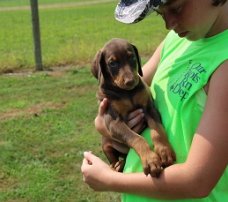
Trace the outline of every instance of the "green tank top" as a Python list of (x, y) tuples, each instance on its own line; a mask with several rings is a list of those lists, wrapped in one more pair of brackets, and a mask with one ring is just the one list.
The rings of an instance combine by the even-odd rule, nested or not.
[[(169, 141), (176, 152), (178, 164), (186, 160), (194, 134), (197, 128), (204, 109), (207, 96), (203, 88), (207, 84), (210, 77), (219, 65), (228, 59), (228, 29), (218, 35), (192, 42), (184, 38), (180, 38), (172, 31), (168, 34), (164, 42), (160, 63), (152, 82), (151, 89), (155, 102), (155, 104), (161, 115), (163, 125), (167, 133)], [(202, 199), (174, 200), (172, 201), (216, 202), (228, 201), (228, 168), (226, 168), (225, 172), (209, 196)], [(133, 149), (130, 149), (126, 161), (124, 173), (138, 172), (142, 172), (141, 160)], [(160, 200), (124, 193), (122, 196), (122, 202), (155, 202), (168, 201), (166, 200)], [(150, 130), (147, 129), (141, 134), (148, 142), (152, 147), (152, 143), (150, 135)]]

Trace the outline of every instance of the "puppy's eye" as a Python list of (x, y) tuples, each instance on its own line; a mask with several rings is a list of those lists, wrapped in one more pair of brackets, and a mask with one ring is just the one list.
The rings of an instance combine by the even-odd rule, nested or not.
[(119, 64), (117, 61), (110, 61), (109, 64), (110, 67), (112, 68), (116, 68), (120, 65)]

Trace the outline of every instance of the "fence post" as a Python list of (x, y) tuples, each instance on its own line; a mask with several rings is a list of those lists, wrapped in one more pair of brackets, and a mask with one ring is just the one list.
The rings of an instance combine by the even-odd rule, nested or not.
[(36, 67), (35, 67), (37, 71), (39, 71), (43, 70), (42, 63), (41, 45), (40, 38), (40, 34), (39, 17), (38, 4), (38, 0), (30, 0), (31, 10), (32, 20), (33, 32), (34, 50), (35, 59)]

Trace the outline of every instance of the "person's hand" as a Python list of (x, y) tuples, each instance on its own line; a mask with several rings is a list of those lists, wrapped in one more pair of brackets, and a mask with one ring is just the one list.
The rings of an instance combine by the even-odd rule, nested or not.
[(100, 102), (98, 113), (95, 119), (95, 122), (94, 120), (96, 130), (101, 134), (105, 136), (109, 136), (108, 133), (109, 133), (105, 123), (104, 114), (106, 112), (108, 105), (108, 100), (109, 99), (105, 98)]
[(84, 158), (82, 163), (81, 170), (83, 177), (83, 181), (88, 184), (90, 188), (94, 189), (96, 191), (108, 191), (108, 184), (107, 184), (109, 177), (110, 177), (115, 174), (115, 171), (110, 168), (110, 166), (103, 161), (101, 159), (94, 155), (90, 152), (84, 152)]
[(139, 109), (137, 109), (129, 114), (128, 118), (128, 122), (127, 125), (133, 130), (137, 133), (143, 132), (141, 131), (146, 127), (145, 116), (143, 111), (140, 107)]
[[(129, 114), (128, 119), (127, 125), (133, 130), (137, 133), (140, 133), (146, 127), (145, 116), (143, 110), (140, 108), (135, 110)], [(105, 136), (110, 136), (109, 133), (109, 132), (105, 124), (104, 115), (104, 114), (106, 111), (109, 103), (107, 98), (105, 98), (100, 102), (98, 113), (95, 119), (95, 127), (97, 131), (101, 134)]]

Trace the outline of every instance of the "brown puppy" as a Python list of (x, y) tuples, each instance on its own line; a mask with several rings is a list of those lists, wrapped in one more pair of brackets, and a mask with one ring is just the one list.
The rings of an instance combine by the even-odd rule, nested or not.
[[(172, 164), (175, 160), (175, 154), (168, 142), (165, 132), (161, 123), (160, 116), (154, 105), (150, 90), (141, 78), (142, 74), (139, 55), (136, 47), (129, 43), (123, 39), (112, 39), (96, 54), (92, 69), (92, 73), (99, 81), (99, 91), (96, 93), (99, 101), (108, 98), (109, 103), (107, 111), (104, 116), (106, 125), (110, 133), (108, 137), (103, 137), (102, 147), (113, 168), (117, 170), (121, 170), (123, 165), (119, 157), (127, 153), (126, 146), (134, 149), (140, 157), (142, 162), (145, 175), (151, 174), (151, 176), (156, 177), (160, 174), (163, 168)], [(150, 148), (148, 144), (143, 137), (131, 130), (126, 124), (129, 113), (138, 108), (142, 108), (143, 109), (148, 126), (152, 129), (151, 134), (154, 146), (154, 153)]]

